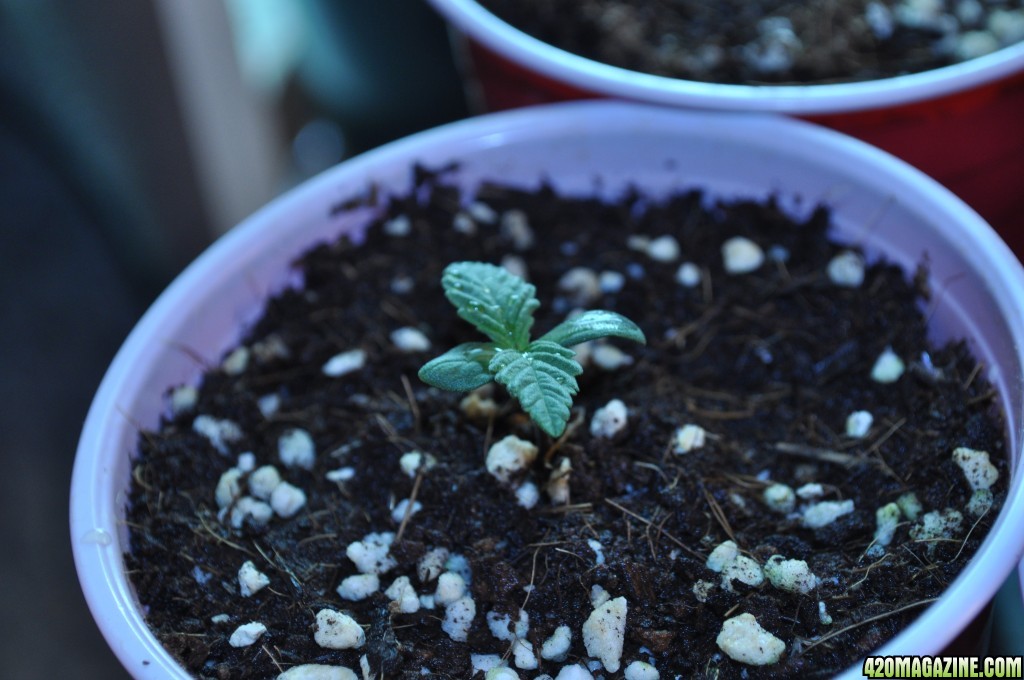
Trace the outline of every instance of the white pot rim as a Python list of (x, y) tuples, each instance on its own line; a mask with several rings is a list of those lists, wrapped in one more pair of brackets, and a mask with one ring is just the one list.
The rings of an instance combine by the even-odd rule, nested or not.
[(889, 108), (951, 95), (1024, 72), (1024, 43), (1015, 44), (978, 58), (923, 72), (861, 82), (807, 85), (732, 85), (676, 79), (632, 71), (585, 58), (536, 39), (498, 18), (474, 0), (428, 0), (457, 29), (509, 61), (556, 81), (605, 96), (668, 105), (707, 109), (774, 112), (798, 115), (820, 115)]
[[(344, 163), (276, 199), (216, 242), (185, 270), (146, 312), (117, 354), (103, 380), (87, 416), (77, 452), (71, 487), (71, 535), (76, 567), (92, 614), (116, 655), (136, 678), (184, 678), (188, 677), (147, 628), (125, 575), (119, 534), (123, 528), (124, 478), (116, 465), (131, 453), (123, 445), (123, 430), (136, 428), (120, 408), (143, 388), (137, 376), (152, 358), (154, 344), (167, 342), (162, 330), (169, 317), (187, 323), (189, 300), (200, 290), (238, 276), (239, 266), (259, 248), (260, 237), (281, 231), (280, 226), (297, 208), (312, 202), (329, 205), (380, 179), (387, 181), (400, 171), (405, 177), (413, 160), (437, 165), (447, 160), (473, 157), (471, 153), (521, 141), (556, 140), (576, 133), (598, 146), (605, 132), (677, 135), (681, 129), (699, 130), (701, 138), (753, 144), (759, 149), (779, 149), (817, 164), (856, 169), (857, 178), (888, 188), (909, 203), (920, 203), (925, 214), (949, 222), (956, 238), (973, 245), (963, 257), (985, 278), (986, 286), (1022, 346), (1024, 337), (1024, 269), (986, 223), (953, 194), (900, 160), (851, 138), (807, 123), (778, 116), (689, 112), (622, 102), (593, 101), (558, 104), (493, 114), (454, 123), (397, 141)], [(939, 601), (932, 605), (929, 618), (919, 620), (880, 649), (878, 653), (936, 653), (984, 607), (1024, 552), (1024, 536), (1008, 518), (1024, 516), (1024, 487), (1017, 469), (1003, 510), (977, 554)], [(1021, 445), (1021, 413), (1008, 413), (1007, 418), (1012, 448)]]

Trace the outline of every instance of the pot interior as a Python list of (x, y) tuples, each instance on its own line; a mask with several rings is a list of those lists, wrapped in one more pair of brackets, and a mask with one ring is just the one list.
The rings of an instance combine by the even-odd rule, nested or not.
[(566, 193), (614, 196), (633, 185), (653, 197), (688, 188), (706, 189), (709, 199), (774, 196), (794, 214), (805, 214), (821, 203), (832, 208), (836, 239), (864, 245), (869, 255), (882, 253), (909, 271), (926, 261), (935, 293), (928, 307), (936, 339), (967, 337), (1005, 411), (1014, 482), (1002, 514), (979, 553), (955, 583), (983, 582), (991, 587), (936, 603), (932, 624), (922, 618), (884, 648), (917, 654), (936, 653), (986, 602), (1019, 558), (1024, 537), (1007, 519), (1024, 510), (1018, 468), (1024, 368), (1024, 273), (1009, 251), (974, 213), (935, 183), (891, 157), (852, 140), (812, 126), (775, 117), (683, 113), (615, 103), (581, 103), (488, 116), (416, 136), (345, 163), (275, 201), (225, 236), (184, 272), (147, 313), (122, 348), (101, 385), (80, 442), (72, 489), (72, 535), (79, 574), (93, 613), (118, 656), (138, 678), (182, 674), (146, 628), (123, 570), (122, 554), (127, 544), (123, 517), (133, 452), (140, 429), (154, 429), (168, 406), (167, 391), (176, 385), (196, 383), (205, 365), (215, 365), (261, 311), (263, 299), (284, 287), (300, 284), (289, 264), (314, 243), (359, 231), (373, 211), (367, 209), (338, 215), (332, 208), (375, 185), (381, 193), (400, 193), (408, 187), (414, 161), (433, 167), (458, 162), (449, 177), (469, 189), (488, 179), (526, 187), (545, 182)]

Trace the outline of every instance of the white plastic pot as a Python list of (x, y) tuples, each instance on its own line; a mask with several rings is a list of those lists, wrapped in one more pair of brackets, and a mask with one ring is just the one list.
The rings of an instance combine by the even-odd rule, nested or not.
[[(117, 656), (136, 678), (183, 678), (188, 676), (151, 635), (124, 571), (126, 532), (123, 521), (132, 460), (140, 428), (154, 428), (163, 411), (168, 387), (197, 381), (200, 370), (186, 348), (213, 362), (240, 337), (240, 328), (256, 317), (265, 296), (290, 282), (289, 262), (312, 244), (361, 227), (367, 214), (332, 216), (331, 207), (375, 183), (387, 192), (407, 189), (413, 162), (440, 165), (456, 159), (461, 165), (451, 178), (469, 189), (486, 179), (533, 186), (545, 179), (564, 192), (589, 193), (598, 187), (609, 196), (632, 184), (653, 195), (698, 186), (716, 196), (779, 197), (800, 212), (822, 201), (833, 208), (837, 234), (912, 269), (927, 251), (936, 291), (933, 317), (937, 338), (968, 336), (1007, 413), (1008, 437), (1014, 471), (1019, 472), (1024, 406), (1024, 272), (1006, 247), (974, 212), (937, 184), (887, 154), (830, 131), (782, 117), (687, 113), (638, 105), (591, 102), (535, 108), (467, 120), (397, 142), (340, 165), (271, 203), (214, 244), (166, 290), (131, 333), (103, 380), (87, 418), (77, 454), (71, 490), (71, 537), (81, 583), (93, 615)], [(940, 600), (879, 653), (930, 654), (938, 652), (981, 611), (1024, 552), (1024, 535), (1016, 518), (1024, 516), (1024, 490), (1016, 473), (1004, 508), (976, 556)]]
[(473, 86), (489, 111), (570, 99), (604, 97), (696, 109), (757, 112), (778, 112), (805, 118), (857, 137), (902, 158), (947, 186), (988, 219), (1018, 254), (1024, 254), (1024, 228), (1020, 227), (1019, 216), (1024, 210), (1018, 178), (1024, 175), (1024, 42), (979, 58), (924, 72), (862, 82), (807, 85), (740, 85), (699, 82), (635, 72), (581, 57), (534, 38), (499, 19), (474, 0), (429, 0), (453, 27), (475, 81)]

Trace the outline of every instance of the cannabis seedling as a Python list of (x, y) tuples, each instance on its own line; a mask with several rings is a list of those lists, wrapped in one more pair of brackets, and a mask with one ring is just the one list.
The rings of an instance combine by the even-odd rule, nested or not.
[(480, 262), (457, 262), (446, 266), (441, 281), (446, 297), (456, 308), (458, 315), (490, 338), (491, 342), (474, 342), (461, 344), (427, 363), (419, 371), (419, 378), (432, 386), (451, 391), (470, 391), (493, 381), (503, 385), (542, 430), (554, 437), (562, 435), (568, 420), (573, 397), (578, 391), (577, 377), (583, 371), (571, 347), (596, 338), (613, 336), (645, 343), (644, 334), (632, 321), (614, 312), (598, 310), (587, 311), (560, 324), (536, 340), (530, 338), (534, 310), (540, 305), (535, 296), (535, 287), (500, 267)]

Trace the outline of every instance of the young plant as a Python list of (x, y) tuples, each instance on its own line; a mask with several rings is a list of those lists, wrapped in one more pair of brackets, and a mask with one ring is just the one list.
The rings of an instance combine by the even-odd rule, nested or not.
[(492, 341), (461, 344), (427, 363), (419, 371), (419, 378), (432, 386), (451, 391), (470, 391), (493, 381), (503, 385), (542, 430), (556, 438), (565, 431), (573, 396), (579, 391), (576, 377), (583, 371), (571, 347), (596, 338), (613, 336), (645, 343), (645, 335), (632, 321), (614, 312), (598, 310), (587, 311), (560, 324), (536, 340), (530, 338), (534, 310), (540, 305), (535, 296), (535, 287), (500, 267), (480, 262), (457, 262), (446, 266), (441, 281), (446, 297), (455, 306), (459, 316), (472, 324)]

